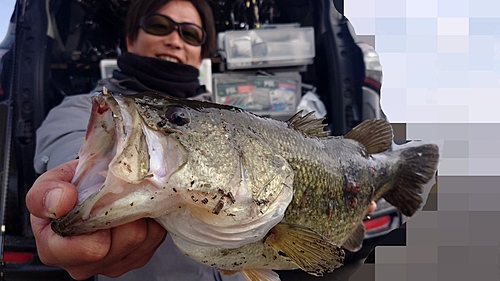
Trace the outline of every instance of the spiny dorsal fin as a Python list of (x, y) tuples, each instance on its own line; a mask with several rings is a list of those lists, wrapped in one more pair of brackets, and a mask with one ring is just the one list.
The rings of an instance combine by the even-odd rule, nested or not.
[(360, 249), (361, 249), (365, 234), (366, 231), (364, 223), (361, 222), (356, 228), (354, 232), (351, 235), (344, 243), (342, 247), (352, 252), (356, 252)]
[(325, 273), (331, 272), (335, 269), (343, 265), (345, 254), (341, 247), (333, 243), (325, 237), (313, 230), (303, 226), (284, 223), (279, 223), (271, 229), (265, 242), (277, 252), (278, 254), (287, 258), (294, 262), (301, 269), (312, 275), (321, 276)]
[(387, 150), (391, 146), (393, 139), (393, 132), (392, 127), (389, 122), (383, 119), (376, 119), (372, 120), (366, 120), (361, 123), (355, 127), (344, 136), (344, 138), (356, 140), (364, 146), (369, 154), (374, 154), (383, 152)]
[(324, 127), (328, 124), (321, 124), (325, 118), (316, 118), (313, 110), (304, 116), (302, 116), (303, 110), (298, 112), (287, 121), (289, 127), (294, 129), (309, 137), (315, 137), (320, 138), (329, 136), (329, 131), (324, 131)]

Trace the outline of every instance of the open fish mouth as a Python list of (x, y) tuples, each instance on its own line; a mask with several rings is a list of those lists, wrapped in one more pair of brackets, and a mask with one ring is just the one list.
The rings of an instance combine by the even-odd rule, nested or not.
[[(102, 93), (96, 93), (92, 98), (92, 109), (84, 144), (79, 153), (79, 163), (72, 182), (76, 187), (78, 192), (78, 198), (77, 205), (68, 215), (52, 222), (52, 229), (62, 236), (78, 235), (123, 224), (144, 217), (156, 217), (178, 203), (174, 198), (160, 210), (154, 209), (153, 204), (147, 204), (161, 196), (170, 196), (165, 192), (159, 193), (162, 188), (161, 183), (166, 181), (173, 171), (185, 162), (185, 155), (179, 145), (160, 132), (146, 129), (131, 99), (125, 99), (118, 95), (114, 95), (105, 89)], [(149, 149), (148, 143), (160, 138), (163, 140), (156, 145), (162, 145), (161, 149)], [(166, 159), (169, 154), (168, 161), (153, 161), (157, 159)]]

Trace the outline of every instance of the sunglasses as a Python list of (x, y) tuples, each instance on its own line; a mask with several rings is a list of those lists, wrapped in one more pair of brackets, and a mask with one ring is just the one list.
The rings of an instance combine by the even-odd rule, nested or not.
[(173, 32), (176, 28), (181, 38), (187, 43), (191, 45), (198, 46), (202, 46), (205, 42), (206, 32), (199, 26), (195, 24), (186, 22), (179, 23), (164, 15), (158, 14), (153, 14), (153, 15), (142, 17), (140, 21), (139, 25), (146, 33), (158, 36), (164, 36), (169, 34)]

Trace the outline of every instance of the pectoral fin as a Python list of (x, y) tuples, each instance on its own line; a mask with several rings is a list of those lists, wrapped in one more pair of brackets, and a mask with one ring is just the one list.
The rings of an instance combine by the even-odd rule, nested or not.
[(281, 256), (286, 258), (295, 263), (298, 267), (312, 275), (321, 276), (325, 273), (331, 272), (335, 269), (343, 265), (345, 254), (341, 247), (333, 243), (325, 237), (313, 230), (306, 227), (284, 223), (279, 223), (270, 230), (269, 235), (265, 241), (272, 248)]
[(356, 228), (355, 230), (351, 235), (344, 243), (342, 247), (352, 252), (356, 252), (361, 249), (364, 238), (366, 231), (364, 223), (361, 222)]

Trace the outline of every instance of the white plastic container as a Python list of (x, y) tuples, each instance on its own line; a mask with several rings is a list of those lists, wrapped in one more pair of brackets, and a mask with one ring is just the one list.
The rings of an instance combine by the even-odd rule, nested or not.
[(226, 31), (219, 40), (220, 47), (223, 51), (228, 69), (241, 69), (269, 67), (298, 66), (311, 64), (315, 55), (314, 38), (314, 29), (311, 27), (282, 27), (266, 29)]
[(115, 59), (104, 59), (100, 61), (101, 79), (109, 78), (112, 77), (112, 74), (115, 69), (119, 69), (117, 65), (117, 60)]
[(198, 78), (200, 82), (201, 85), (205, 85), (207, 89), (211, 91), (212, 89), (212, 63), (210, 58), (207, 58), (203, 59), (201, 64)]

